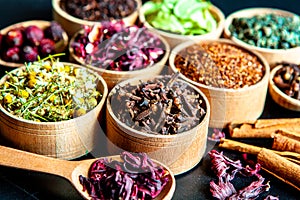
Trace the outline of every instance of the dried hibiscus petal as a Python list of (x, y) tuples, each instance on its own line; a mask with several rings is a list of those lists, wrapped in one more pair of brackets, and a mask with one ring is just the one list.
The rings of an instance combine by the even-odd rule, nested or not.
[(160, 166), (158, 166), (144, 153), (136, 153), (122, 152), (120, 157), (122, 158), (123, 162), (113, 160), (109, 160), (105, 158), (96, 160), (91, 166), (90, 168), (88, 177), (79, 176), (79, 180), (83, 187), (83, 191), (87, 191), (92, 199), (120, 199), (124, 200), (133, 199), (152, 199), (159, 195), (169, 180), (167, 171)]
[(160, 60), (165, 53), (164, 49), (165, 47), (163, 43), (160, 39), (145, 28), (140, 28), (137, 26), (132, 26), (126, 27), (123, 22), (107, 22), (100, 25), (89, 26), (85, 26), (83, 34), (77, 35), (71, 45), (76, 56), (93, 66), (109, 70), (120, 71), (131, 71), (141, 69), (152, 65)]
[[(269, 190), (270, 187), (269, 182), (264, 183), (265, 179), (259, 174), (260, 169), (260, 165), (257, 163), (252, 166), (248, 165), (244, 167), (239, 159), (235, 161), (223, 155), (223, 152), (219, 152), (215, 150), (210, 150), (209, 154), (212, 164), (212, 169), (217, 177), (219, 181), (216, 183), (213, 181), (210, 182), (210, 189), (212, 196), (216, 198), (221, 200), (230, 199), (236, 200), (249, 199), (255, 199), (262, 193)], [(252, 176), (256, 178), (251, 184), (239, 190), (237, 190), (231, 182), (235, 178), (237, 173), (242, 175), (248, 177)]]

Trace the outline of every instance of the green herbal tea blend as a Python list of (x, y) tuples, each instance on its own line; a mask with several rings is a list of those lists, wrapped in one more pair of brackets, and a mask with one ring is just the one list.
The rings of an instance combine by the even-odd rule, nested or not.
[(97, 89), (97, 84), (98, 80), (96, 75), (83, 68), (74, 67), (71, 63), (63, 63), (58, 60), (50, 56), (50, 57), (34, 62), (26, 64), (24, 69), (22, 68), (7, 73), (7, 78), (0, 86), (0, 103), (7, 111), (16, 116), (29, 120), (47, 122), (53, 122), (67, 120), (83, 115), (98, 105), (102, 95)]

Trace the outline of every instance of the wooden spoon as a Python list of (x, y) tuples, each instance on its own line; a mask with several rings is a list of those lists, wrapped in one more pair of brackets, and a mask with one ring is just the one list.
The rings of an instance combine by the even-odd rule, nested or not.
[[(88, 192), (83, 192), (83, 188), (79, 181), (79, 175), (88, 176), (88, 171), (91, 164), (97, 159), (92, 159), (77, 161), (73, 161), (61, 160), (40, 155), (19, 150), (3, 146), (0, 145), (0, 165), (10, 167), (29, 170), (51, 174), (59, 176), (64, 178), (71, 182), (78, 192), (86, 199), (90, 199)], [(169, 176), (170, 180), (168, 183), (156, 199), (163, 199), (170, 200), (174, 194), (175, 188), (175, 179), (173, 174), (168, 167), (157, 161), (153, 160), (156, 164), (162, 166), (169, 171)], [(110, 156), (108, 158), (115, 160), (121, 160), (120, 155)]]

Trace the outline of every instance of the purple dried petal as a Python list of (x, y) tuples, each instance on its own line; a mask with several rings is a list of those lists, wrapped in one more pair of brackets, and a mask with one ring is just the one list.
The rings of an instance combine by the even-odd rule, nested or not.
[(221, 138), (225, 138), (225, 133), (220, 130), (216, 128), (214, 128), (213, 131), (212, 135), (209, 137), (208, 138), (209, 140), (219, 142)]
[(271, 196), (273, 195), (269, 195), (263, 200), (279, 200), (279, 197)]
[[(80, 182), (83, 186), (83, 190), (86, 190), (90, 195), (92, 199), (147, 199), (156, 197), (162, 190), (169, 180), (167, 172), (161, 167), (155, 165), (145, 153), (140, 153), (132, 154), (128, 152), (123, 152), (121, 156), (125, 162), (120, 162), (115, 160), (109, 161), (106, 159), (100, 159), (96, 161), (91, 165), (88, 178), (79, 175)], [(135, 166), (135, 173), (126, 172), (126, 166)]]
[(224, 177), (228, 174), (231, 180), (233, 179), (236, 173), (237, 172), (243, 169), (241, 162), (239, 160), (235, 161), (234, 161), (223, 155), (223, 152), (219, 153), (218, 151), (214, 150), (213, 150), (209, 152), (209, 155), (212, 160), (212, 168), (215, 173), (218, 177)]
[[(265, 184), (263, 183), (265, 179), (258, 173), (261, 168), (258, 163), (254, 164), (252, 162), (252, 166), (248, 165), (245, 167), (242, 166), (240, 160), (234, 161), (223, 155), (223, 152), (219, 152), (215, 150), (210, 150), (209, 154), (212, 160), (212, 169), (216, 174), (219, 180), (218, 184), (212, 181), (210, 183), (211, 191), (213, 196), (218, 199), (232, 199), (236, 200), (249, 199), (255, 199), (262, 193), (269, 190), (270, 186), (268, 182)], [(258, 180), (254, 181), (248, 186), (236, 192), (234, 186), (229, 182), (234, 179), (237, 172), (245, 176), (254, 176), (258, 178)]]
[(216, 199), (225, 200), (228, 196), (229, 198), (232, 194), (236, 193), (236, 189), (234, 187), (229, 181), (225, 180), (225, 181), (221, 178), (217, 184), (213, 181), (210, 182), (210, 192), (211, 192), (213, 197), (218, 198)]
[[(74, 43), (81, 43), (86, 48), (76, 48), (75, 45), (71, 44), (74, 50), (75, 55), (85, 60), (85, 62), (97, 67), (110, 70), (123, 71), (129, 71), (141, 69), (149, 66), (159, 61), (164, 53), (164, 45), (160, 40), (160, 39), (151, 33), (145, 28), (141, 28), (134, 26), (127, 27), (121, 23), (103, 23), (102, 26), (84, 27), (84, 34), (77, 36)], [(106, 63), (107, 58), (113, 62)]]
[(269, 190), (270, 186), (268, 181), (266, 184), (263, 183), (265, 179), (264, 179), (261, 175), (257, 181), (253, 181), (250, 185), (240, 190), (235, 194), (234, 194), (228, 199), (236, 200), (253, 199), (255, 199), (262, 193)]

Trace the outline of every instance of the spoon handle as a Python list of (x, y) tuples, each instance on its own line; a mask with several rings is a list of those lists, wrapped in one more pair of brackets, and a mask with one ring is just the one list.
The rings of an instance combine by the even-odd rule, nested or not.
[(76, 165), (76, 162), (67, 161), (65, 160), (61, 160), (44, 156), (15, 149), (3, 146), (0, 145), (0, 165), (10, 167), (29, 170), (57, 175), (70, 179), (72, 171)]

